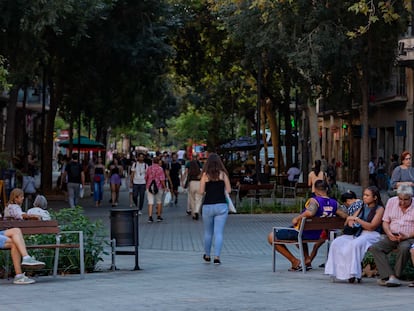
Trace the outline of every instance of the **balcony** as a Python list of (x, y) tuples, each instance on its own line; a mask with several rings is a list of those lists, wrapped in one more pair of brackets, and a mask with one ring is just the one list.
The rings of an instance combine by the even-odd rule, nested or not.
[(410, 38), (406, 38), (399, 40), (398, 47), (398, 54), (397, 58), (398, 64), (402, 66), (414, 68), (414, 37), (408, 37)]

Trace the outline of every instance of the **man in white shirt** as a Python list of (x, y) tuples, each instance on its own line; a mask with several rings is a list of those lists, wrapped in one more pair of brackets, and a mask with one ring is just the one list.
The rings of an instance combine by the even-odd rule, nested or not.
[[(136, 161), (131, 168), (131, 174), (130, 178), (133, 185), (133, 201), (135, 205), (139, 208), (139, 213), (141, 216), (143, 207), (145, 194), (146, 190), (146, 184), (145, 177), (148, 166), (144, 161), (144, 153), (139, 153)], [(138, 202), (138, 195), (139, 197), (139, 205)]]
[(185, 154), (185, 150), (180, 149), (180, 150), (177, 151), (177, 159), (180, 164), (183, 165), (185, 164), (185, 160), (184, 158)]

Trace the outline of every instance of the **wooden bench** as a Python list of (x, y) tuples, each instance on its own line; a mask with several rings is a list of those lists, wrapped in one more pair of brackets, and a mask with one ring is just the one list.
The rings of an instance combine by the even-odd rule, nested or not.
[(268, 183), (266, 184), (240, 184), (237, 191), (236, 195), (236, 199), (240, 199), (240, 192), (247, 192), (246, 197), (250, 199), (250, 205), (251, 211), (252, 213), (253, 205), (253, 201), (255, 200), (259, 200), (261, 205), (264, 198), (269, 198), (274, 199), (275, 195), (276, 188), (276, 184), (274, 183)]
[[(80, 275), (83, 280), (85, 271), (84, 260), (84, 246), (83, 231), (60, 231), (58, 223), (56, 220), (43, 221), (37, 220), (0, 220), (0, 231), (13, 228), (20, 228), (24, 236), (25, 235), (52, 234), (55, 236), (55, 243), (51, 244), (30, 245), (26, 245), (27, 249), (54, 249), (55, 251), (53, 272), (53, 276), (56, 277), (58, 268), (59, 254), (59, 249), (79, 249), (80, 261)], [(78, 234), (78, 243), (61, 243), (61, 236), (68, 234)], [(8, 249), (0, 249), (4, 251)]]
[[(301, 265), (303, 268), (303, 273), (307, 272), (306, 271), (305, 266), (305, 261), (303, 247), (303, 243), (315, 243), (321, 240), (320, 239), (310, 240), (303, 238), (303, 232), (306, 230), (324, 230), (332, 232), (343, 229), (344, 227), (345, 219), (338, 217), (317, 217), (307, 218), (303, 217), (300, 223), (299, 230), (291, 227), (273, 227), (273, 272), (275, 272), (276, 264), (276, 254), (275, 245), (294, 245), (298, 246), (300, 255)], [(275, 233), (279, 230), (290, 230), (298, 233), (298, 237), (296, 240), (275, 240)], [(328, 235), (330, 243), (333, 240), (334, 236), (330, 234)]]

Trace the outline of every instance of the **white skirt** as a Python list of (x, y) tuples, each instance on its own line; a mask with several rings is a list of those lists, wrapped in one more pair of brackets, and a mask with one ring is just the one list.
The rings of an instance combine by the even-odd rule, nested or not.
[(325, 273), (340, 280), (346, 280), (353, 277), (357, 278), (361, 278), (362, 270), (361, 263), (368, 248), (375, 243), (380, 240), (380, 234), (375, 231), (371, 231), (363, 230), (360, 236), (355, 238), (353, 235), (343, 235), (335, 239), (330, 246), (328, 259), (325, 265)]

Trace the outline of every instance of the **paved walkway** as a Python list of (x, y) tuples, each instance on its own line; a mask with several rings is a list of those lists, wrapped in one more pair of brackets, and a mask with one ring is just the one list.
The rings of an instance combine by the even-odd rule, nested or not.
[[(411, 307), (413, 290), (405, 286), (398, 288), (386, 288), (377, 286), (375, 279), (363, 279), (362, 284), (332, 283), (318, 265), (324, 261), (326, 254), (326, 248), (322, 247), (314, 263), (314, 269), (305, 274), (287, 271), (289, 263), (279, 255), (277, 258), (277, 273), (272, 272), (271, 248), (266, 241), (266, 236), (273, 225), (289, 225), (292, 214), (240, 215), (230, 215), (226, 225), (222, 255), (222, 264), (218, 266), (204, 263), (201, 257), (203, 253), (202, 221), (195, 222), (185, 214), (186, 197), (182, 194), (177, 205), (166, 208), (164, 212), (164, 223), (146, 223), (147, 217), (146, 212), (140, 217), (139, 226), (140, 238), (139, 259), (140, 271), (131, 271), (134, 267), (134, 256), (116, 256), (117, 271), (110, 272), (111, 260), (109, 255), (104, 255), (104, 262), (99, 265), (100, 272), (88, 274), (83, 281), (77, 275), (54, 278), (50, 277), (36, 277), (37, 284), (25, 286), (12, 285), (11, 280), (0, 280), (2, 295), (0, 310), (48, 310), (54, 308), (61, 310), (142, 310), (335, 310), (347, 310), (355, 308), (366, 311), (373, 310), (407, 310)], [(95, 208), (91, 197), (85, 197), (81, 202), (87, 216), (93, 219), (102, 219), (108, 230), (108, 239), (110, 228), (110, 207), (109, 203), (100, 208)], [(127, 191), (123, 188), (119, 208), (129, 207)], [(61, 201), (52, 202), (48, 204), (54, 209), (66, 207), (68, 203)], [(109, 196), (107, 191), (104, 202), (108, 202)]]

